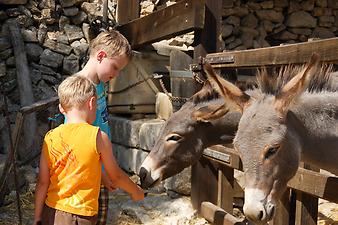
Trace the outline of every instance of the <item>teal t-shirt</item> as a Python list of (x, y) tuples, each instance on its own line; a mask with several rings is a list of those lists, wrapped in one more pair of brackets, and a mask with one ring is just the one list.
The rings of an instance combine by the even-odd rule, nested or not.
[(111, 140), (111, 133), (109, 128), (108, 119), (108, 112), (106, 98), (104, 84), (105, 83), (101, 82), (97, 85), (96, 86), (97, 98), (97, 102), (96, 119), (93, 124), (95, 126), (97, 126), (108, 135), (110, 140)]

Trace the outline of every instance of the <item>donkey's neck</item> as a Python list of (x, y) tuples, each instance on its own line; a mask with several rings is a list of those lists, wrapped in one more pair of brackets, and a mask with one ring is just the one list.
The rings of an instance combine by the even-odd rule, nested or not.
[(301, 127), (297, 125), (295, 127), (301, 140), (300, 141), (302, 145), (302, 154), (301, 152), (302, 161), (315, 165), (323, 169), (328, 170), (338, 175), (338, 97), (338, 93), (328, 92), (324, 92), (320, 93), (304, 93), (297, 102), (291, 109), (300, 121), (303, 126)]

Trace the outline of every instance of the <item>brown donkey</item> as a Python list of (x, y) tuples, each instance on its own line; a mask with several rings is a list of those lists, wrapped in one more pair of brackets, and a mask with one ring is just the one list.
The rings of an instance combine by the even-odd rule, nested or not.
[[(168, 119), (161, 132), (152, 150), (142, 164), (140, 170), (139, 175), (141, 179), (141, 184), (143, 188), (148, 188), (157, 184), (161, 181), (178, 173), (198, 160), (201, 156), (204, 149), (212, 145), (219, 144), (228, 144), (232, 143), (238, 124), (241, 114), (227, 107), (223, 107), (224, 101), (212, 87), (207, 80), (201, 90), (194, 95), (182, 106), (180, 110), (176, 112)], [(205, 114), (209, 114), (213, 113), (209, 120), (203, 119), (201, 116)], [(211, 117), (220, 117), (218, 120)], [(217, 115), (222, 113), (222, 117)]]
[[(276, 203), (286, 188), (288, 182), (295, 174), (298, 168), (300, 160), (331, 172), (338, 176), (338, 92), (332, 91), (310, 91), (306, 90), (315, 73), (327, 75), (329, 71), (318, 70), (319, 59), (318, 55), (313, 55), (309, 63), (300, 70), (288, 81), (284, 79), (291, 70), (284, 70), (280, 77), (280, 84), (287, 83), (279, 88), (269, 87), (268, 76), (260, 76), (261, 86), (256, 90), (262, 92), (254, 96), (250, 96), (243, 92), (234, 85), (222, 79), (216, 75), (210, 65), (205, 65), (205, 69), (212, 85), (224, 98), (228, 102), (232, 102), (243, 112), (234, 141), (234, 147), (240, 153), (245, 174), (245, 197), (244, 212), (247, 218), (258, 224), (263, 224), (270, 220), (274, 214)], [(205, 116), (206, 121), (209, 116)]]

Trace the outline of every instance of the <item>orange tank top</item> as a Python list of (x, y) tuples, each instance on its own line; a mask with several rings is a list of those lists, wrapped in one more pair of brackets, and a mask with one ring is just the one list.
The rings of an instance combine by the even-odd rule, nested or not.
[(50, 182), (45, 203), (50, 207), (77, 215), (90, 216), (96, 215), (98, 211), (98, 200), (101, 177), (101, 170), (100, 155), (96, 148), (96, 139), (99, 128), (85, 123), (79, 123), (77, 124), (63, 124), (47, 133), (44, 140), (43, 149), (43, 153), (47, 158), (50, 176)]

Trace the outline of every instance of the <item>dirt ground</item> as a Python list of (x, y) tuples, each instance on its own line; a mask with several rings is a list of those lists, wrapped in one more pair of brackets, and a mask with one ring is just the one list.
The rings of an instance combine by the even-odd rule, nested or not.
[[(143, 224), (150, 225), (210, 225), (205, 219), (197, 217), (191, 206), (189, 197), (184, 196), (174, 199), (169, 198), (165, 193), (159, 194), (149, 194), (144, 201), (137, 203), (131, 201), (128, 195), (123, 192), (118, 190), (110, 194), (108, 221), (108, 225), (139, 225)], [(319, 208), (318, 225), (338, 225), (338, 204), (331, 203), (320, 199)], [(12, 192), (10, 196), (7, 199), (7, 205), (3, 207), (0, 207), (0, 225), (18, 225), (18, 216), (16, 203), (15, 192)], [(32, 224), (34, 209), (34, 192), (29, 190), (25, 193), (20, 195), (21, 208), (22, 214), (22, 224), (27, 225)], [(35, 188), (31, 187), (32, 191)]]

